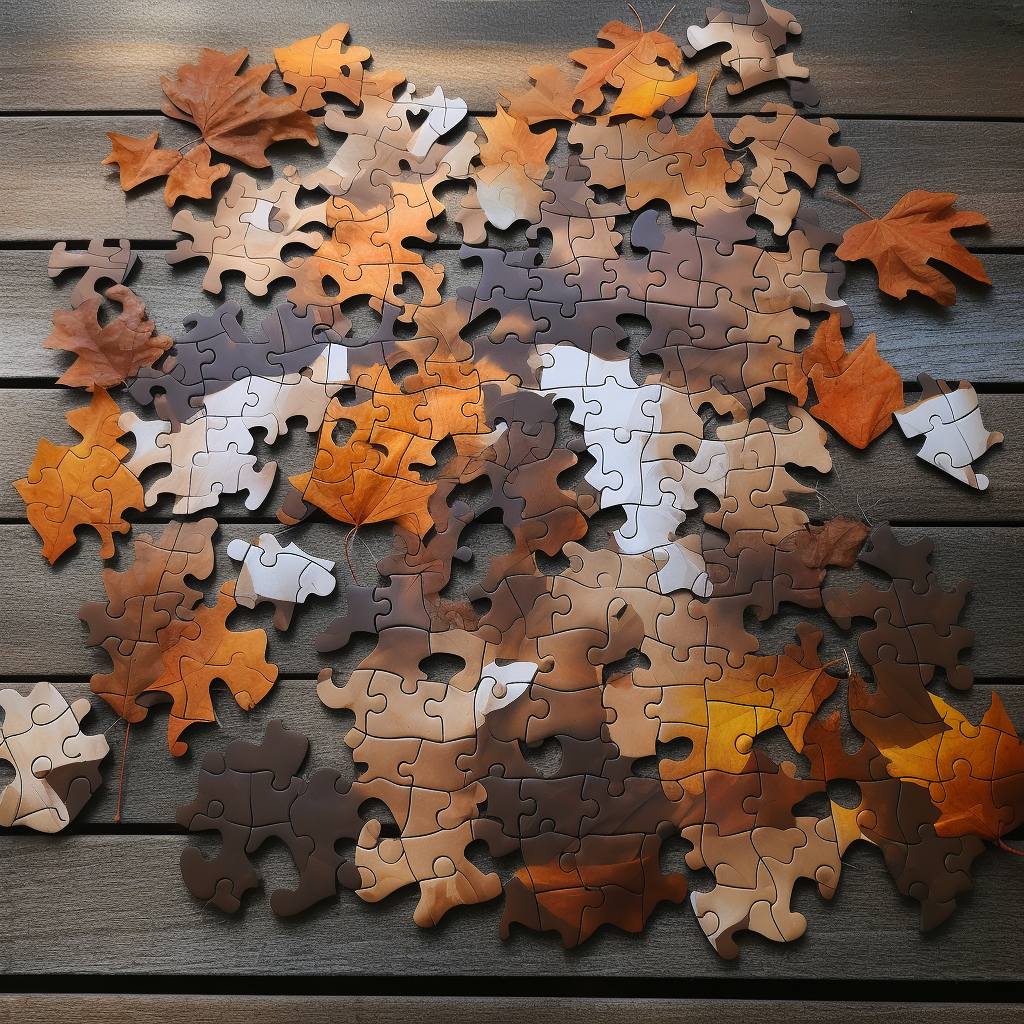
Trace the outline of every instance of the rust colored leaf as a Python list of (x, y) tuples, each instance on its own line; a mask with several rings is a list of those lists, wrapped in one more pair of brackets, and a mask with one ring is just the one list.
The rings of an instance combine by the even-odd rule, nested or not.
[(803, 351), (802, 368), (814, 385), (819, 403), (809, 410), (818, 419), (829, 424), (846, 440), (857, 448), (863, 449), (891, 425), (893, 412), (904, 406), (902, 381), (896, 370), (877, 354), (876, 336), (873, 332), (854, 352), (846, 353), (839, 313), (833, 313), (819, 328), (811, 345)]
[(315, 126), (310, 116), (287, 98), (268, 96), (261, 88), (275, 66), (271, 64), (251, 68), (239, 75), (238, 70), (248, 56), (248, 50), (243, 48), (230, 55), (204, 47), (196, 65), (185, 65), (179, 68), (176, 81), (164, 75), (161, 80), (167, 99), (161, 108), (166, 115), (186, 121), (196, 126), (211, 149), (240, 160), (252, 167), (270, 166), (264, 152), (271, 143), (292, 139), (301, 139), (314, 146), (318, 144)]
[(957, 194), (914, 190), (902, 198), (883, 218), (856, 224), (846, 231), (843, 242), (837, 250), (837, 257), (846, 260), (870, 259), (877, 268), (880, 290), (902, 299), (911, 290), (916, 290), (944, 305), (955, 305), (956, 286), (939, 270), (929, 265), (931, 259), (939, 260), (986, 284), (992, 284), (980, 261), (951, 236), (951, 230), (972, 226), (988, 225), (987, 218), (975, 212), (952, 210)]
[[(602, 86), (610, 85), (621, 90), (611, 113), (647, 117), (670, 100), (676, 100), (675, 109), (688, 97), (696, 83), (696, 74), (680, 80), (673, 80), (682, 63), (682, 54), (673, 40), (659, 31), (646, 32), (632, 28), (618, 21), (611, 21), (598, 32), (598, 38), (612, 45), (580, 49), (571, 53), (570, 58), (587, 69), (574, 91), (574, 96), (583, 100), (583, 111), (588, 112), (598, 109), (604, 101)], [(659, 58), (667, 61), (668, 67), (657, 64)]]
[(212, 185), (231, 171), (227, 163), (210, 164), (211, 151), (209, 146), (202, 142), (187, 151), (181, 161), (176, 164), (169, 174), (165, 187), (165, 201), (168, 207), (172, 207), (177, 199), (184, 195), (197, 199), (208, 199), (212, 197)]
[(865, 523), (840, 516), (819, 525), (809, 524), (786, 539), (779, 548), (785, 551), (794, 550), (799, 551), (801, 559), (808, 568), (823, 569), (831, 565), (849, 568), (854, 565), (870, 529)]
[(114, 556), (113, 532), (128, 533), (131, 525), (121, 517), (126, 508), (145, 509), (141, 482), (120, 462), (129, 450), (117, 440), (124, 434), (117, 424), (121, 409), (102, 387), (95, 387), (91, 405), (68, 412), (66, 422), (82, 436), (82, 442), (72, 447), (55, 445), (44, 439), (40, 441), (27, 477), (13, 484), (27, 504), (27, 517), (44, 542), (43, 554), (52, 563), (76, 542), (75, 528), (83, 524), (91, 525), (101, 535), (101, 558)]
[(193, 523), (171, 522), (157, 540), (144, 533), (134, 541), (135, 560), (128, 569), (118, 572), (109, 567), (103, 571), (103, 585), (109, 600), (83, 603), (78, 616), (89, 625), (88, 647), (103, 646), (114, 664), (111, 673), (92, 675), (91, 690), (103, 698), (120, 718), (132, 723), (145, 719), (149, 708), (138, 699), (164, 671), (158, 634), (173, 621), (191, 619), (203, 594), (184, 583), (187, 577), (206, 579), (214, 568), (214, 554), (211, 539), (218, 523), (209, 518)]
[(514, 118), (525, 121), (530, 125), (549, 120), (559, 120), (574, 121), (578, 115), (573, 109), (578, 100), (561, 70), (552, 65), (533, 65), (528, 68), (528, 74), (535, 84), (523, 94), (516, 94), (504, 89), (499, 90), (500, 94), (510, 102), (508, 113)]
[(155, 333), (155, 323), (145, 318), (145, 304), (131, 289), (123, 285), (114, 285), (106, 291), (106, 297), (121, 304), (123, 308), (119, 316), (102, 328), (96, 318), (102, 299), (98, 295), (86, 301), (73, 311), (56, 311), (53, 315), (54, 330), (43, 344), (45, 348), (74, 352), (77, 357), (72, 367), (59, 378), (58, 383), (73, 387), (83, 387), (92, 392), (96, 387), (109, 388), (135, 376), (141, 368), (150, 366), (174, 343), (170, 337)]
[(216, 721), (209, 688), (217, 678), (225, 683), (241, 707), (249, 711), (269, 692), (277, 678), (277, 668), (265, 660), (267, 637), (262, 629), (235, 632), (227, 628), (226, 619), (236, 606), (234, 595), (235, 581), (228, 581), (222, 586), (217, 604), (211, 608), (202, 603), (190, 621), (174, 620), (157, 634), (164, 667), (162, 675), (147, 687), (146, 692), (162, 692), (171, 696), (173, 704), (168, 724), (168, 741), (171, 752), (178, 757), (186, 752), (188, 745), (179, 739), (182, 732), (192, 723)]
[(183, 158), (179, 150), (157, 149), (158, 129), (145, 139), (139, 139), (114, 132), (106, 132), (112, 144), (112, 152), (101, 162), (105, 165), (118, 164), (122, 190), (127, 191), (151, 179), (170, 174)]
[(371, 59), (370, 50), (360, 46), (344, 46), (349, 33), (349, 24), (339, 23), (324, 32), (298, 41), (287, 47), (274, 49), (274, 56), (285, 82), (297, 90), (288, 98), (305, 111), (324, 106), (324, 93), (337, 93), (354, 103), (359, 103), (363, 74), (363, 64)]

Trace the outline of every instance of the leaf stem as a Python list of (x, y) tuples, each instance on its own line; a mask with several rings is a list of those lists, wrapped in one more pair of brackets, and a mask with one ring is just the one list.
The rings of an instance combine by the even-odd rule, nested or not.
[(350, 557), (349, 544), (352, 537), (358, 529), (358, 525), (355, 525), (346, 535), (344, 543), (344, 554), (354, 582), (359, 586), (359, 581), (357, 577)]
[(665, 15), (655, 31), (660, 31), (669, 17), (674, 11), (676, 9), (676, 5), (673, 5)]
[(634, 6), (630, 2), (627, 5), (637, 18), (639, 25), (641, 34), (644, 34), (644, 27), (642, 19)]
[(711, 88), (718, 74), (717, 68), (713, 72), (708, 84), (705, 100), (705, 113), (709, 112), (708, 111), (709, 100)]
[(824, 194), (831, 195), (844, 200), (856, 208), (871, 220), (876, 219), (859, 204), (853, 200), (833, 190), (829, 190)]
[(127, 748), (131, 722), (127, 720), (124, 742), (121, 768), (119, 782), (117, 809), (113, 820), (118, 823), (121, 819), (121, 811), (124, 771), (126, 759)]

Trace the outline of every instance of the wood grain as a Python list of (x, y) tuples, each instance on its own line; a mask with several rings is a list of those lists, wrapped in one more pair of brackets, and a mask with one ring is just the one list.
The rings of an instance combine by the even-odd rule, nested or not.
[[(142, 138), (158, 127), (162, 146), (181, 146), (196, 135), (186, 126), (161, 116), (110, 116), (0, 117), (0, 152), (8, 154), (5, 173), (5, 214), (0, 229), (0, 241), (59, 240), (74, 232), (76, 237), (127, 237), (135, 241), (176, 239), (160, 181), (144, 184), (127, 196), (122, 192), (116, 168), (100, 166), (110, 147), (105, 132), (116, 131)], [(959, 208), (980, 211), (991, 219), (992, 227), (957, 232), (963, 245), (1024, 246), (1024, 123), (1008, 122), (995, 125), (969, 122), (869, 120), (841, 121), (840, 142), (858, 148), (865, 166), (861, 179), (847, 193), (878, 218), (911, 188), (960, 194)], [(270, 148), (270, 157), (277, 168), (294, 162), (304, 173), (329, 162), (338, 144), (336, 136), (322, 128), (320, 148), (285, 142)], [(840, 198), (824, 194), (836, 186), (830, 170), (821, 174), (814, 203), (826, 225), (840, 232), (863, 217)], [(727, 116), (719, 122), (719, 131), (727, 138), (735, 119)], [(178, 208), (194, 207), (209, 218), (208, 205), (183, 201)], [(458, 242), (462, 237), (449, 225), (441, 241)], [(273, 176), (269, 168), (253, 176), (267, 184)], [(690, 117), (678, 120), (685, 132), (695, 123)], [(218, 197), (228, 186), (221, 180), (214, 194)]]
[[(878, 292), (875, 269), (865, 261), (850, 265), (842, 294), (857, 319), (847, 337), (858, 342), (871, 332), (877, 332), (879, 349), (906, 381), (914, 381), (922, 369), (936, 376), (996, 384), (1020, 378), (1020, 354), (1024, 347), (1024, 322), (1020, 314), (1020, 296), (1024, 291), (1024, 255), (987, 254), (981, 257), (993, 284), (990, 288), (954, 272), (958, 291), (956, 306), (947, 308), (914, 293), (902, 302)], [(57, 378), (71, 362), (70, 356), (41, 346), (52, 329), (52, 310), (66, 307), (77, 276), (68, 272), (53, 281), (47, 275), (48, 250), (0, 250), (0, 306), (7, 311), (0, 322), (0, 378)], [(141, 249), (138, 268), (128, 282), (147, 303), (147, 312), (163, 333), (181, 336), (184, 318), (194, 312), (208, 314), (227, 298), (242, 306), (242, 324), (251, 332), (276, 303), (284, 301), (291, 281), (279, 280), (266, 297), (254, 298), (245, 289), (240, 275), (225, 275), (223, 292), (218, 296), (202, 291), (201, 283), (207, 264), (200, 260), (169, 266), (163, 251)], [(452, 296), (459, 287), (476, 284), (478, 263), (461, 261), (454, 250), (440, 250), (430, 258), (445, 265), (444, 296)], [(354, 337), (370, 337), (380, 320), (366, 305), (346, 309), (355, 326)]]
[[(93, 531), (84, 534), (78, 545), (52, 567), (41, 557), (38, 537), (29, 525), (1, 525), (0, 530), (0, 575), (18, 584), (0, 591), (0, 665), (6, 676), (41, 679), (108, 671), (109, 659), (102, 650), (84, 648), (87, 631), (76, 615), (82, 601), (104, 599), (98, 539)], [(898, 528), (898, 535), (906, 542), (928, 534), (935, 542), (934, 564), (941, 583), (949, 589), (964, 577), (975, 580), (975, 593), (969, 598), (961, 622), (976, 633), (975, 647), (963, 657), (979, 678), (1018, 679), (1024, 659), (1024, 632), (1019, 629), (1019, 594), (1024, 591), (1024, 527), (955, 527)], [(230, 629), (266, 628), (270, 634), (267, 659), (278, 665), (283, 675), (313, 676), (325, 665), (351, 669), (361, 655), (358, 650), (325, 657), (314, 652), (315, 636), (346, 609), (344, 586), (348, 581), (342, 550), (343, 532), (334, 524), (310, 523), (288, 535), (311, 554), (337, 560), (338, 591), (329, 599), (311, 599), (297, 610), (289, 631), (279, 634), (270, 625), (272, 606), (262, 604), (255, 610), (237, 609), (229, 620)], [(861, 621), (853, 632), (837, 630), (823, 613), (787, 606), (767, 623), (750, 622), (765, 651), (777, 650), (793, 640), (796, 623), (809, 619), (827, 631), (824, 649), (841, 658), (843, 648), (853, 652)], [(490, 554), (510, 550), (505, 529), (498, 523), (476, 524), (463, 539), (474, 551), (474, 559), (456, 572), (445, 596), (461, 599), (468, 587), (484, 578)], [(229, 541), (236, 537), (250, 539), (263, 528), (249, 522), (223, 524), (214, 539), (218, 558), (215, 573), (201, 586), (213, 599), (223, 581), (237, 577), (237, 565), (224, 552)], [(353, 546), (355, 571), (362, 582), (376, 581), (373, 562), (391, 549), (387, 525), (361, 530)], [(853, 571), (830, 570), (828, 585), (854, 586)], [(113, 566), (123, 570), (134, 558), (130, 546), (121, 545)], [(136, 537), (149, 530), (158, 536), (160, 524), (135, 529)]]
[(648, 1024), (746, 1024), (755, 1019), (761, 1024), (925, 1024), (954, 1018), (961, 1024), (1013, 1024), (1024, 1019), (1024, 1007), (1006, 1003), (975, 1006), (940, 1002), (919, 1003), (833, 1001), (803, 1002), (794, 1000), (569, 998), (506, 997), (424, 997), (385, 995), (303, 996), (73, 995), (30, 994), (0, 995), (0, 1020), (31, 1024), (48, 1024), (55, 1020), (111, 1024), (162, 1024), (170, 1020), (186, 1020), (201, 1024), (283, 1024), (307, 1018), (326, 1024), (458, 1024), (469, 1019), (482, 1024), (505, 1024), (510, 1020), (527, 1020), (540, 1024), (613, 1024), (641, 1019)]
[[(526, 86), (526, 68), (532, 63), (554, 63), (568, 68), (567, 52), (593, 43), (594, 32), (607, 21), (629, 15), (617, 0), (601, 0), (581, 6), (568, 0), (446, 0), (442, 3), (381, 4), (373, 0), (350, 0), (338, 16), (309, 0), (254, 9), (246, 0), (203, 0), (190, 4), (188, 18), (157, 0), (137, 0), (129, 6), (110, 0), (70, 7), (53, 0), (27, 6), (6, 5), (1, 23), (10, 65), (19, 71), (0, 80), (0, 110), (156, 110), (160, 104), (159, 77), (194, 59), (201, 45), (227, 50), (249, 46), (254, 64), (271, 61), (273, 48), (326, 29), (336, 15), (351, 23), (353, 41), (372, 49), (375, 69), (400, 69), (424, 91), (441, 84), (448, 95), (462, 95), (474, 110), (492, 110), (499, 83), (519, 90)], [(911, 5), (872, 0), (823, 7), (812, 0), (791, 0), (785, 5), (803, 26), (803, 36), (789, 44), (822, 93), (822, 110), (831, 114), (1018, 117), (1024, 102), (1024, 18), (1015, 0), (994, 0), (968, 9), (954, 0), (935, 0)], [(722, 77), (712, 93), (712, 109), (759, 109), (763, 99), (786, 99), (786, 90), (777, 87), (728, 101)], [(664, 30), (681, 40), (689, 24), (705, 24), (701, 5), (683, 5), (669, 17)], [(720, 46), (700, 56), (701, 82), (694, 94), (703, 95), (708, 74), (719, 65)], [(657, 23), (665, 11), (647, 3), (639, 8), (647, 21)]]
[[(309, 737), (311, 749), (300, 773), (305, 777), (324, 767), (332, 767), (354, 782), (359, 773), (344, 739), (354, 721), (354, 715), (326, 708), (316, 696), (316, 677), (282, 679), (250, 713), (240, 708), (223, 685), (213, 688), (217, 724), (191, 726), (182, 736), (190, 749), (179, 758), (169, 754), (166, 737), (167, 709), (157, 704), (145, 720), (132, 726), (125, 770), (121, 820), (127, 825), (175, 831), (175, 808), (195, 798), (200, 766), (207, 751), (222, 751), (235, 739), (258, 744), (269, 721), (276, 719)], [(62, 680), (59, 688), (69, 703), (82, 696), (91, 700), (94, 711), (81, 723), (84, 733), (105, 733), (112, 752), (102, 766), (105, 783), (74, 821), (74, 831), (89, 832), (96, 826), (110, 826), (117, 809), (119, 772), (125, 729), (106, 702), (92, 694), (86, 679)], [(968, 693), (955, 692), (941, 680), (930, 688), (976, 724), (989, 708), (992, 692), (997, 692), (1011, 719), (1024, 730), (1024, 686), (1016, 683), (988, 686), (980, 682)], [(758, 737), (756, 746), (769, 752), (777, 762), (795, 757), (779, 728)], [(355, 651), (331, 661), (355, 665)], [(367, 637), (359, 643), (361, 654), (373, 645)], [(347, 678), (345, 667), (335, 669), (339, 683)], [(25, 694), (30, 685), (18, 683), (12, 685)]]
[[(808, 918), (808, 934), (783, 948), (757, 936), (740, 936), (740, 958), (724, 964), (704, 937), (688, 905), (659, 907), (639, 937), (604, 928), (577, 950), (565, 951), (558, 936), (528, 932), (517, 925), (506, 943), (498, 937), (499, 905), (482, 905), (454, 910), (433, 930), (420, 930), (411, 919), (418, 894), (408, 888), (379, 904), (369, 906), (347, 891), (294, 918), (278, 919), (270, 909), (266, 892), (295, 884), (295, 870), (280, 844), (269, 845), (254, 858), (265, 881), (261, 890), (250, 894), (242, 911), (230, 918), (189, 895), (180, 878), (179, 852), (193, 840), (183, 835), (0, 835), (5, 874), (5, 936), (0, 948), (0, 971), (31, 975), (59, 972), (135, 974), (377, 976), (428, 975), (598, 977), (622, 979), (716, 977), (724, 981), (741, 978), (832, 979), (836, 990), (857, 991), (835, 982), (875, 979), (1023, 980), (1018, 907), (1024, 899), (1024, 876), (1016, 857), (994, 850), (977, 861), (973, 872), (975, 887), (950, 920), (926, 936), (919, 933), (917, 904), (899, 895), (878, 851), (858, 842), (847, 854), (838, 893), (829, 904), (810, 886), (798, 887), (792, 906)], [(673, 869), (684, 844), (680, 842), (666, 858)]]

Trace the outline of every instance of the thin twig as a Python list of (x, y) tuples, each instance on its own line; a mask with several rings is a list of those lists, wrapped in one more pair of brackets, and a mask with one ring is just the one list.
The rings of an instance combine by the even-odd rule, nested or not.
[(350, 540), (359, 528), (356, 524), (346, 535), (344, 543), (344, 554), (354, 582), (358, 585), (360, 585), (357, 577), (350, 557), (349, 546)]

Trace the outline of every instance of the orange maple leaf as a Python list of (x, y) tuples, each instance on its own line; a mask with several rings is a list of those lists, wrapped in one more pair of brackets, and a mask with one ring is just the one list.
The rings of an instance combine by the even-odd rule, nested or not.
[(916, 189), (905, 196), (881, 219), (853, 225), (845, 233), (843, 242), (836, 251), (838, 258), (846, 260), (870, 259), (877, 268), (880, 290), (902, 299), (911, 290), (916, 290), (944, 305), (955, 305), (956, 286), (942, 273), (927, 262), (931, 259), (937, 259), (986, 284), (992, 284), (980, 261), (952, 237), (950, 232), (958, 228), (988, 224), (986, 217), (974, 212), (953, 210), (952, 205), (959, 196), (952, 193), (933, 193)]
[(174, 620), (157, 634), (162, 652), (164, 672), (145, 692), (162, 692), (172, 696), (173, 704), (168, 724), (168, 742), (171, 753), (178, 757), (186, 752), (188, 745), (179, 739), (182, 732), (192, 723), (216, 721), (209, 687), (215, 679), (221, 679), (228, 687), (241, 707), (249, 711), (269, 692), (277, 678), (278, 669), (265, 660), (267, 637), (263, 629), (233, 632), (226, 627), (226, 618), (237, 606), (233, 596), (236, 582), (228, 581), (222, 586), (216, 606), (199, 605), (191, 621)]
[(92, 392), (96, 386), (109, 388), (137, 374), (140, 368), (149, 366), (174, 343), (170, 337), (155, 333), (155, 324), (145, 318), (145, 304), (129, 287), (116, 285), (106, 291), (106, 297), (121, 304), (123, 308), (119, 316), (104, 327), (100, 327), (97, 316), (101, 301), (100, 295), (94, 296), (72, 311), (59, 310), (53, 314), (54, 330), (44, 343), (44, 348), (71, 351), (78, 356), (72, 367), (59, 378), (58, 383), (70, 386), (85, 387)]
[(575, 120), (577, 116), (573, 109), (577, 101), (572, 87), (561, 70), (550, 65), (531, 65), (528, 69), (528, 75), (535, 82), (524, 94), (516, 94), (504, 89), (499, 89), (500, 94), (510, 102), (508, 113), (514, 118), (526, 121), (529, 125), (548, 120)]
[(120, 516), (126, 508), (145, 509), (143, 491), (139, 480), (120, 462), (129, 450), (117, 441), (124, 434), (117, 424), (121, 409), (102, 387), (95, 387), (91, 405), (68, 412), (67, 423), (83, 437), (76, 446), (57, 446), (44, 439), (40, 441), (27, 477), (13, 484), (27, 504), (27, 518), (44, 541), (43, 554), (52, 563), (76, 542), (75, 528), (86, 523), (96, 529), (102, 540), (101, 557), (106, 559), (115, 555), (112, 533), (128, 533), (131, 525)]
[(238, 159), (252, 167), (270, 166), (264, 150), (272, 143), (291, 139), (301, 139), (314, 146), (319, 145), (315, 126), (310, 116), (284, 97), (272, 97), (262, 91), (262, 86), (275, 67), (271, 64), (254, 67), (239, 75), (238, 70), (248, 56), (248, 50), (243, 48), (230, 55), (204, 47), (196, 65), (185, 65), (179, 68), (176, 81), (162, 75), (162, 86), (167, 98), (161, 109), (168, 116), (189, 122), (198, 128), (204, 140), (213, 150)]
[(854, 352), (846, 353), (839, 314), (834, 313), (819, 326), (812, 344), (802, 353), (802, 368), (814, 385), (819, 403), (808, 411), (816, 418), (831, 425), (842, 437), (857, 448), (863, 449), (891, 425), (893, 412), (904, 407), (902, 380), (897, 371), (878, 354), (874, 332)]
[[(650, 32), (634, 29), (618, 21), (611, 21), (598, 32), (598, 38), (613, 44), (610, 48), (601, 46), (581, 49), (570, 53), (570, 58), (587, 69), (574, 91), (574, 96), (583, 100), (583, 112), (595, 111), (604, 101), (602, 86), (607, 84), (621, 90), (609, 115), (628, 114), (646, 118), (670, 100), (676, 100), (672, 109), (678, 109), (693, 90), (697, 80), (696, 74), (674, 81), (674, 73), (681, 67), (682, 57), (680, 49), (670, 37), (656, 30)], [(666, 61), (667, 67), (656, 62), (660, 59)]]
[(122, 189), (127, 191), (148, 180), (166, 175), (165, 202), (170, 208), (182, 194), (195, 198), (212, 198), (212, 184), (229, 173), (231, 167), (227, 163), (210, 164), (211, 151), (208, 145), (201, 143), (186, 151), (157, 149), (158, 130), (154, 130), (153, 134), (142, 140), (112, 132), (106, 132), (112, 143), (112, 152), (103, 160), (102, 164), (118, 164)]
[(311, 110), (324, 105), (323, 93), (327, 92), (340, 94), (354, 103), (359, 104), (363, 74), (363, 64), (371, 59), (371, 52), (363, 46), (344, 46), (349, 33), (349, 24), (339, 23), (326, 31), (274, 50), (275, 59), (285, 82), (297, 90), (288, 98), (303, 110)]

